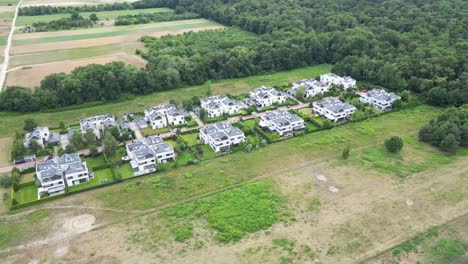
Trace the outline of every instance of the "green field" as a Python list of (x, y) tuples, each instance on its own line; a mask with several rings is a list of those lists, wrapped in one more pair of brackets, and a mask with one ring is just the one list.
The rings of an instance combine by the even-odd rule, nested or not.
[[(369, 171), (379, 171), (379, 169), (365, 164), (354, 163), (351, 159), (348, 164), (342, 162), (340, 157), (342, 149), (349, 144), (352, 149), (351, 157), (357, 153), (357, 148), (362, 147), (368, 148), (382, 145), (385, 138), (392, 135), (409, 136), (414, 137), (417, 129), (429, 120), (442, 112), (438, 109), (424, 105), (418, 107), (384, 115), (361, 123), (352, 123), (329, 130), (321, 131), (290, 139), (266, 146), (249, 153), (237, 152), (216, 159), (203, 162), (198, 165), (181, 168), (165, 172), (159, 172), (158, 176), (165, 183), (163, 188), (157, 188), (150, 184), (140, 184), (139, 191), (132, 194), (133, 199), (127, 199), (129, 184), (135, 183), (126, 183), (112, 187), (107, 190), (90, 194), (93, 198), (99, 200), (109, 207), (127, 210), (134, 209), (142, 210), (212, 191), (254, 178), (260, 175), (267, 175), (274, 171), (290, 170), (292, 166), (306, 162), (311, 162), (315, 163), (314, 159), (320, 159), (326, 157), (337, 158), (337, 166), (343, 164), (364, 168)], [(419, 148), (428, 148), (428, 153), (421, 157), (428, 162), (434, 159), (447, 160), (445, 164), (462, 156), (458, 155), (450, 156), (422, 143), (405, 145), (405, 153), (415, 152)], [(151, 180), (151, 176), (139, 178), (139, 182), (145, 183)], [(406, 166), (417, 164), (420, 160), (409, 159)], [(370, 137), (366, 131), (376, 131), (375, 136)], [(433, 168), (438, 164), (428, 166), (426, 170)], [(398, 180), (398, 175), (393, 176)]]
[(68, 41), (90, 39), (94, 39), (108, 37), (122, 36), (138, 34), (148, 34), (161, 32), (187, 29), (212, 26), (221, 26), (218, 23), (204, 19), (195, 19), (191, 20), (183, 20), (177, 21), (135, 25), (112, 27), (97, 28), (74, 30), (49, 32), (43, 33), (28, 33), (15, 35), (13, 42), (13, 46), (46, 43)]
[(100, 114), (111, 113), (118, 116), (127, 113), (142, 111), (146, 108), (152, 106), (167, 102), (171, 99), (175, 99), (179, 101), (189, 99), (194, 96), (204, 97), (208, 94), (222, 94), (229, 93), (234, 95), (247, 92), (251, 89), (263, 85), (283, 85), (295, 80), (306, 78), (314, 77), (330, 71), (331, 65), (318, 65), (285, 72), (281, 72), (268, 75), (254, 76), (245, 78), (231, 79), (213, 82), (209, 82), (203, 85), (177, 89), (134, 98), (115, 103), (93, 103), (91, 108), (86, 105), (78, 106), (76, 110), (61, 109), (60, 111), (47, 113), (30, 113), (24, 114), (0, 112), (0, 118), (1, 122), (0, 131), (0, 138), (12, 136), (15, 131), (22, 131), (25, 118), (34, 118), (40, 125), (52, 127), (58, 127), (60, 121), (64, 121), (66, 125), (76, 124), (83, 118)]
[(38, 191), (38, 187), (36, 185), (32, 185), (27, 187), (21, 188), (16, 192), (15, 191), (14, 197), (16, 201), (20, 204), (26, 203), (37, 200)]
[(0, 0), (0, 6), (3, 6), (14, 5), (19, 1), (17, 0)]
[[(117, 18), (118, 16), (127, 15), (134, 15), (146, 13), (170, 12), (173, 10), (166, 8), (151, 8), (147, 9), (122, 10), (111, 11), (93, 12), (84, 12), (79, 14), (85, 18), (88, 18), (91, 13), (96, 14), (100, 20), (108, 20)], [(46, 23), (51, 21), (60, 19), (70, 17), (70, 14), (50, 14), (52, 15), (28, 16), (19, 16), (16, 23), (18, 27), (19, 26), (31, 25), (38, 22), (44, 22)]]
[(99, 57), (123, 53), (134, 54), (136, 49), (144, 50), (144, 45), (140, 42), (136, 41), (134, 42), (129, 42), (107, 45), (98, 46), (83, 48), (59, 50), (55, 51), (43, 52), (26, 54), (22, 54), (11, 56), (9, 67), (12, 68), (20, 66), (53, 62), (68, 60), (74, 60), (86, 58)]

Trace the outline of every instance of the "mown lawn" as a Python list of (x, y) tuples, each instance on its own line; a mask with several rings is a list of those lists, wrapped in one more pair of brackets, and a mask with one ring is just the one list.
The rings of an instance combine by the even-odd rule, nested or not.
[(131, 167), (130, 163), (125, 163), (120, 166), (115, 168), (116, 172), (121, 174), (122, 179), (130, 178), (134, 176), (134, 173)]
[[(214, 152), (210, 146), (205, 144), (204, 144), (193, 148), (194, 153), (198, 156), (200, 160), (207, 160), (212, 159), (219, 155), (218, 153)], [(197, 149), (200, 148), (202, 153), (199, 153)]]
[(33, 172), (30, 172), (32, 173), (29, 173), (21, 175), (20, 180), (19, 182), (22, 183), (33, 181), (35, 181), (34, 176), (37, 173)]
[(85, 189), (108, 183), (113, 181), (112, 172), (110, 168), (106, 169), (100, 170), (94, 172), (94, 178), (90, 181), (87, 183), (85, 183), (69, 187), (69, 192), (71, 192)]
[(145, 136), (158, 135), (164, 133), (169, 132), (169, 128), (167, 127), (156, 129), (152, 129), (152, 127), (148, 126), (148, 127), (140, 129), (142, 134)]
[(25, 118), (32, 118), (37, 121), (40, 125), (52, 127), (58, 127), (61, 120), (69, 124), (78, 123), (80, 119), (91, 116), (109, 113), (119, 116), (125, 113), (144, 111), (145, 108), (167, 102), (171, 99), (176, 99), (179, 101), (189, 99), (194, 96), (204, 97), (209, 92), (214, 95), (219, 94), (230, 93), (234, 95), (246, 92), (261, 85), (280, 85), (291, 81), (319, 75), (330, 71), (331, 65), (319, 65), (295, 70), (265, 75), (211, 82), (201, 85), (155, 93), (145, 96), (141, 96), (119, 102), (109, 103), (92, 103), (60, 109), (55, 112), (45, 113), (32, 113), (24, 114), (0, 112), (0, 118), (2, 121), (2, 126), (0, 126), (0, 137), (5, 137), (12, 136), (16, 130), (22, 130)]
[(20, 204), (26, 203), (37, 200), (38, 196), (38, 187), (35, 185), (31, 185), (33, 186), (29, 186), (22, 188), (20, 188), (14, 195), (14, 199)]
[[(83, 12), (79, 14), (83, 17), (88, 18), (93, 13), (97, 15), (100, 20), (114, 19), (118, 17), (118, 16), (127, 15), (145, 14), (150, 13), (170, 12), (173, 10), (166, 8), (150, 8), (146, 9), (121, 10), (110, 11), (92, 12)], [(44, 22), (46, 23), (51, 21), (70, 17), (70, 14), (50, 14), (52, 15), (29, 16), (19, 16), (16, 23), (18, 26), (31, 25), (38, 22)]]
[[(126, 190), (127, 183), (117, 185), (92, 194), (94, 198), (113, 208), (126, 209), (146, 209), (156, 206), (176, 201), (218, 189), (277, 171), (287, 170), (293, 168), (298, 164), (302, 164), (326, 157), (335, 158), (341, 162), (341, 152), (345, 146), (350, 145), (352, 149), (380, 147), (385, 139), (393, 135), (410, 136), (429, 120), (440, 114), (443, 110), (423, 105), (415, 108), (403, 110), (358, 123), (351, 123), (331, 129), (308, 134), (300, 137), (296, 137), (257, 149), (249, 153), (237, 152), (192, 166), (178, 168), (174, 170), (158, 172), (158, 176), (166, 183), (156, 189), (152, 187), (141, 184), (138, 192), (133, 194), (130, 202), (125, 198), (128, 194)], [(142, 177), (137, 181), (144, 182), (150, 178)], [(188, 172), (192, 177), (183, 177)]]
[(86, 157), (81, 159), (84, 161), (86, 161), (88, 169), (92, 169), (92, 168), (100, 166), (106, 164), (105, 158), (103, 154), (100, 155), (96, 157)]
[(193, 133), (191, 133), (180, 135), (180, 136), (186, 143), (187, 141), (188, 146), (192, 146), (199, 145), (200, 143), (197, 138), (198, 138), (199, 133), (197, 132)]

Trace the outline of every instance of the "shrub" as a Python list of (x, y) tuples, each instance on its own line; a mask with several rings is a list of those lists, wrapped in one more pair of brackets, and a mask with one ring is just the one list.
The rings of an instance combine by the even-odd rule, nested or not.
[(384, 144), (386, 149), (390, 152), (392, 153), (396, 153), (402, 150), (404, 144), (402, 139), (400, 137), (396, 136), (392, 136), (391, 138), (385, 140)]
[(342, 158), (345, 160), (348, 159), (350, 152), (350, 147), (348, 144), (343, 150), (342, 154)]

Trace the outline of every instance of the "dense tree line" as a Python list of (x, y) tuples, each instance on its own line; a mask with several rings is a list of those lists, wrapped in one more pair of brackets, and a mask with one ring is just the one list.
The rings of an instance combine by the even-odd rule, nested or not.
[(451, 108), (444, 114), (435, 119), (432, 120), (420, 129), (419, 134), (419, 140), (423, 142), (427, 142), (439, 147), (443, 150), (454, 154), (459, 146), (468, 147), (468, 108), (459, 108), (461, 109)]
[(69, 18), (63, 18), (55, 20), (48, 22), (39, 22), (33, 23), (33, 30), (37, 32), (55, 31), (62, 30), (67, 30), (81, 28), (88, 28), (93, 26), (93, 21), (87, 18), (84, 18), (74, 11)]
[(185, 12), (181, 14), (177, 14), (174, 12), (158, 12), (154, 13), (142, 13), (134, 15), (128, 15), (118, 16), (114, 23), (116, 26), (125, 25), (142, 24), (158, 22), (171, 21), (190, 19), (200, 18), (200, 15), (195, 13), (189, 12)]
[[(135, 9), (132, 3), (113, 3), (111, 4), (88, 5), (76, 6), (52, 6), (48, 5), (42, 6), (29, 6), (20, 8), (18, 14), (20, 16), (29, 16), (46, 15), (63, 13), (84, 12), (99, 12), (103, 11), (126, 10)], [(136, 9), (142, 9), (146, 7), (140, 7)]]
[[(272, 55), (284, 55), (282, 69), (301, 67), (311, 63), (327, 62), (335, 64), (333, 72), (350, 75), (359, 80), (370, 81), (394, 89), (402, 89), (408, 87), (415, 92), (440, 97), (441, 100), (429, 100), (429, 103), (439, 105), (460, 105), (468, 102), (468, 76), (465, 72), (465, 64), (463, 53), (466, 53), (466, 45), (468, 17), (466, 16), (467, 6), (464, 0), (429, 1), (391, 0), (292, 0), (288, 1), (276, 0), (243, 0), (237, 1), (215, 0), (140, 0), (140, 6), (162, 6), (198, 13), (205, 17), (229, 26), (237, 26), (245, 30), (261, 35), (263, 40), (270, 43), (275, 51)], [(284, 54), (288, 46), (295, 46), (295, 52)], [(264, 68), (272, 68), (270, 63)]]

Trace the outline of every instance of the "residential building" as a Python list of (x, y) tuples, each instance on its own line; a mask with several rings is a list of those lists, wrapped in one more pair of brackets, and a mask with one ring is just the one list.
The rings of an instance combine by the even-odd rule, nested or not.
[(147, 109), (144, 111), (145, 117), (149, 122), (153, 129), (157, 129), (165, 127), (169, 125), (181, 125), (186, 123), (184, 112), (177, 109), (175, 105), (171, 104), (165, 104), (167, 105), (162, 105)]
[(320, 76), (320, 81), (325, 84), (330, 85), (342, 86), (344, 90), (346, 90), (350, 88), (355, 88), (356, 86), (356, 80), (349, 76), (342, 77), (337, 75), (334, 73), (328, 73)]
[(85, 134), (87, 130), (91, 129), (98, 139), (102, 137), (101, 136), (103, 132), (105, 127), (108, 127), (117, 126), (116, 119), (115, 121), (115, 116), (108, 114), (104, 114), (106, 115), (101, 115), (88, 118), (87, 118), (80, 120), (80, 129), (82, 134)]
[(249, 96), (250, 94), (250, 100), (246, 100), (247, 103), (254, 106), (258, 108), (262, 108), (271, 106), (274, 104), (280, 104), (286, 102), (289, 96), (288, 94), (277, 90), (271, 87), (267, 87), (263, 86), (262, 87), (254, 89), (255, 90), (250, 91)]
[(239, 113), (245, 106), (240, 101), (232, 99), (224, 95), (217, 96), (213, 96), (200, 100), (200, 105), (205, 111), (208, 118), (213, 118), (221, 116), (225, 114), (227, 115), (231, 115)]
[(23, 143), (26, 148), (28, 147), (31, 141), (35, 141), (42, 147), (44, 147), (45, 143), (49, 141), (50, 133), (48, 127), (35, 127), (32, 132), (26, 134)]
[(318, 114), (327, 118), (334, 122), (343, 121), (352, 116), (352, 114), (356, 111), (355, 107), (346, 102), (343, 102), (336, 98), (328, 97), (318, 102), (313, 102), (313, 111)]
[(217, 122), (219, 123), (212, 124), (200, 129), (200, 135), (199, 133), (200, 140), (209, 145), (216, 152), (222, 152), (229, 151), (231, 146), (240, 144), (246, 140), (244, 133), (239, 129), (226, 122)]
[(401, 99), (401, 97), (392, 92), (386, 92), (385, 90), (381, 89), (371, 89), (373, 90), (359, 92), (360, 97), (360, 101), (363, 103), (367, 103), (375, 108), (379, 110), (384, 111), (388, 109), (391, 109), (394, 102)]
[(187, 123), (184, 112), (180, 110), (174, 109), (172, 109), (167, 112), (167, 120), (169, 125), (176, 126), (182, 125)]
[(156, 163), (166, 163), (175, 160), (175, 153), (172, 147), (168, 143), (164, 142), (162, 138), (158, 136), (150, 136), (135, 142), (131, 144), (126, 145), (127, 153), (131, 160), (131, 166), (134, 172), (134, 175), (137, 176), (150, 173), (156, 171)]
[(277, 133), (281, 136), (285, 136), (292, 135), (292, 132), (295, 131), (305, 129), (305, 123), (303, 119), (296, 115), (289, 112), (285, 110), (277, 110), (273, 111), (269, 111), (264, 114), (261, 118), (259, 125), (263, 128), (267, 128), (270, 132)]
[(167, 120), (165, 114), (164, 114), (160, 112), (154, 111), (147, 115), (146, 118), (150, 124), (153, 129), (157, 129), (162, 128), (167, 126)]
[(89, 182), (93, 177), (89, 171), (86, 162), (82, 162), (78, 153), (72, 154), (66, 154), (62, 155), (59, 159), (60, 167), (63, 173), (66, 183), (68, 187), (77, 185), (83, 183)]
[(146, 119), (147, 118), (141, 117), (134, 120), (134, 121), (139, 128), (146, 128), (148, 127), (148, 123)]
[(306, 79), (304, 80), (297, 81), (293, 83), (292, 82), (292, 87), (288, 90), (288, 94), (292, 96), (296, 97), (297, 92), (300, 87), (304, 87), (305, 88), (305, 92), (304, 97), (306, 98), (313, 97), (328, 91), (331, 86), (327, 84), (320, 81), (318, 81), (314, 79)]
[(50, 134), (48, 142), (49, 144), (53, 144), (60, 145), (61, 142), (60, 135), (59, 133), (53, 133), (51, 134)]

